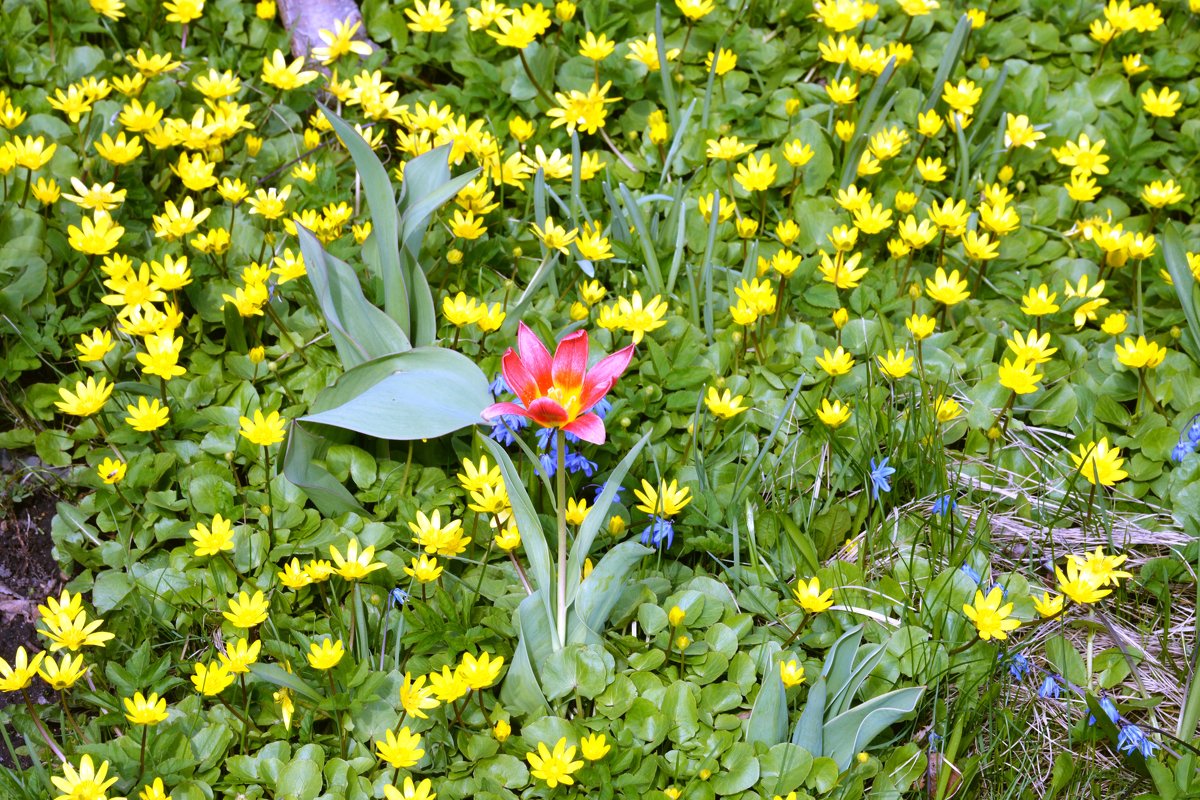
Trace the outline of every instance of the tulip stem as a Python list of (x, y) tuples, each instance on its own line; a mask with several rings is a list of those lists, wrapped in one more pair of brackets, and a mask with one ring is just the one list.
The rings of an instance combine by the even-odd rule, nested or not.
[(557, 464), (556, 477), (557, 502), (558, 554), (558, 564), (557, 587), (558, 593), (557, 622), (559, 645), (565, 648), (566, 638), (566, 621), (567, 617), (566, 600), (567, 540), (566, 505), (565, 433), (560, 427), (556, 433)]

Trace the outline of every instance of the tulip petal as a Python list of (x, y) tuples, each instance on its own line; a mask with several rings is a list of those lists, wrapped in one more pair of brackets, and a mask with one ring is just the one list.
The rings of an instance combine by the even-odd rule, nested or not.
[(586, 331), (580, 329), (564, 338), (557, 347), (552, 366), (553, 383), (565, 397), (577, 395), (583, 389), (587, 367), (589, 345)]
[(581, 400), (581, 410), (591, 409), (612, 387), (627, 367), (632, 357), (634, 350), (634, 345), (629, 345), (622, 349), (598, 362), (586, 375)]
[(548, 397), (536, 398), (529, 406), (527, 416), (540, 425), (547, 427), (560, 427), (570, 419), (568, 412), (556, 401)]
[(605, 425), (598, 415), (590, 413), (581, 416), (567, 425), (563, 426), (563, 430), (573, 434), (585, 441), (599, 445), (604, 444), (606, 437)]
[(510, 347), (502, 357), (502, 370), (506, 384), (521, 400), (526, 407), (535, 399), (543, 394), (538, 383), (532, 375), (521, 357)]
[(539, 389), (539, 394), (546, 394), (553, 384), (552, 369), (553, 362), (549, 351), (534, 332), (524, 323), (520, 321), (517, 334), (518, 348), (521, 359), (528, 372), (536, 382)]
[(526, 408), (515, 403), (509, 402), (498, 402), (484, 409), (481, 413), (482, 417), (486, 420), (492, 420), (505, 415), (514, 415), (529, 418), (530, 416)]

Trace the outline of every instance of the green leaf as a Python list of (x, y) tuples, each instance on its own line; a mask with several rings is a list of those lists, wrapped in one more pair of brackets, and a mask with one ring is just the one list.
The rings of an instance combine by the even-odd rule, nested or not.
[(943, 51), (943, 55), (933, 79), (929, 94), (921, 109), (922, 113), (936, 107), (940, 99), (943, 91), (944, 85), (960, 58), (971, 28), (970, 18), (964, 13), (959, 19), (952, 34)]
[(909, 687), (890, 692), (872, 699), (830, 719), (824, 726), (823, 755), (833, 758), (842, 772), (849, 767), (855, 755), (863, 750), (886, 728), (912, 714), (924, 691), (924, 687)]
[(1195, 291), (1196, 282), (1189, 267), (1178, 223), (1170, 221), (1164, 225), (1163, 244), (1163, 255), (1167, 269), (1171, 276), (1175, 292), (1187, 320), (1190, 339), (1180, 339), (1193, 359), (1200, 364), (1200, 311), (1197, 306)]
[(123, 572), (112, 570), (108, 570), (97, 576), (93, 588), (92, 600), (98, 614), (104, 614), (117, 606), (128, 594), (132, 590), (133, 585), (128, 576)]
[(711, 783), (713, 791), (718, 795), (730, 795), (746, 791), (758, 781), (760, 773), (759, 763), (753, 754), (753, 746), (744, 742), (737, 742), (730, 748), (722, 762), (722, 771), (713, 776)]
[(582, 582), (575, 602), (570, 610), (569, 639), (576, 642), (600, 643), (605, 624), (611, 611), (627, 584), (626, 578), (635, 563), (655, 551), (632, 540), (626, 540), (613, 547), (597, 564), (589, 576)]
[(549, 711), (549, 706), (533, 667), (533, 660), (530, 655), (531, 645), (539, 651), (552, 650), (553, 642), (538, 642), (545, 639), (553, 640), (552, 623), (545, 615), (536, 613), (536, 607), (544, 604), (540, 591), (523, 599), (515, 614), (520, 622), (520, 633), (512, 660), (501, 687), (500, 697), (506, 707), (516, 712), (530, 715), (543, 714)]
[(818, 755), (823, 752), (823, 730), (826, 706), (827, 684), (825, 677), (821, 675), (810, 689), (805, 706), (793, 732), (791, 743), (801, 747), (814, 755)]
[(343, 366), (348, 369), (378, 358), (411, 349), (407, 335), (395, 320), (367, 300), (362, 291), (357, 274), (349, 265), (326, 253), (320, 243), (309, 231), (298, 225), (297, 235), (311, 284)]
[(366, 514), (365, 510), (346, 487), (341, 483), (324, 467), (317, 463), (329, 446), (328, 440), (309, 430), (302, 424), (291, 421), (283, 458), (283, 472), (288, 481), (301, 489), (324, 515), (333, 516), (348, 512)]
[(648, 441), (650, 434), (646, 433), (631, 449), (606, 479), (603, 491), (587, 514), (577, 534), (569, 555), (568, 566), (567, 596), (569, 601), (574, 601), (578, 589), (584, 561), (588, 556), (599, 530), (607, 523), (612, 502), (623, 481), (637, 456)]
[(321, 703), (325, 701), (324, 695), (316, 691), (296, 675), (287, 671), (275, 664), (257, 663), (250, 665), (251, 674), (259, 679), (275, 685), (292, 690), (309, 701), (316, 703)]
[(283, 800), (313, 800), (320, 794), (323, 784), (322, 768), (324, 761), (324, 751), (316, 746), (304, 746), (283, 769), (276, 784), (274, 796)]
[(779, 650), (779, 644), (772, 641), (767, 649), (767, 664), (757, 696), (748, 721), (745, 738), (747, 742), (762, 742), (770, 747), (784, 741), (787, 735), (787, 726), (788, 720), (786, 696), (778, 664), (777, 654)]
[(481, 413), (492, 401), (486, 378), (476, 365), (464, 355), (444, 348), (423, 347), (413, 349), (360, 365), (340, 377), (330, 397), (350, 395), (335, 407), (300, 418), (301, 422), (323, 424), (389, 440), (410, 440), (432, 438), (482, 422)]
[(371, 214), (375, 256), (378, 262), (375, 266), (384, 284), (385, 310), (412, 339), (413, 330), (409, 304), (410, 293), (400, 261), (400, 220), (394, 192), (388, 173), (374, 151), (354, 129), (330, 109), (318, 104), (350, 155), (358, 172)]

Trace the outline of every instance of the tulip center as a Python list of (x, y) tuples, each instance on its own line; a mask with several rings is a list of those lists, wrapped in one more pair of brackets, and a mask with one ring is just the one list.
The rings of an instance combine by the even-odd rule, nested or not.
[(578, 415), (580, 411), (581, 395), (581, 389), (566, 390), (556, 385), (549, 388), (546, 396), (558, 403), (565, 410), (568, 421), (573, 421)]

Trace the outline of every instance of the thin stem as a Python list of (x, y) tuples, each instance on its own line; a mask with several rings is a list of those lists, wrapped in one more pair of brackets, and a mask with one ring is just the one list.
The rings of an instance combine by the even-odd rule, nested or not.
[(534, 75), (526, 58), (523, 50), (518, 50), (519, 59), (525, 72), (531, 83), (541, 97), (548, 105), (552, 107), (556, 105), (555, 101), (547, 92), (538, 81)]
[(40, 717), (32, 703), (26, 688), (21, 689), (22, 696), (29, 711), (31, 718), (43, 739), (51, 750), (59, 759), (62, 763), (67, 763), (68, 761), (62, 750), (40, 720)]
[(527, 594), (530, 595), (533, 593), (527, 574), (512, 550), (508, 554), (517, 572), (519, 578)]
[(76, 734), (82, 742), (87, 743), (88, 739), (76, 720), (67, 703), (65, 690), (59, 692), (61, 706), (69, 723)]
[(269, 541), (273, 544), (275, 541), (275, 532), (273, 518), (274, 512), (272, 486), (271, 485), (272, 467), (269, 447), (264, 445), (263, 450), (265, 462), (265, 480), (268, 503), (267, 519), (268, 525)]
[[(347, 756), (347, 741), (344, 729), (342, 725), (340, 714), (335, 713), (334, 718), (338, 728), (341, 741), (341, 756), (344, 760)], [(331, 691), (331, 698), (337, 694), (337, 690), (334, 681), (332, 670), (326, 671)]]
[(147, 739), (148, 735), (149, 725), (142, 725), (143, 730), (141, 738), (137, 778), (135, 779), (135, 783), (140, 780), (144, 772), (144, 762)]
[(566, 495), (565, 434), (561, 428), (556, 431), (557, 457), (556, 486), (557, 493), (558, 563), (558, 595), (557, 622), (559, 645), (565, 648), (566, 640), (566, 610), (567, 531), (566, 514), (567, 499)]

